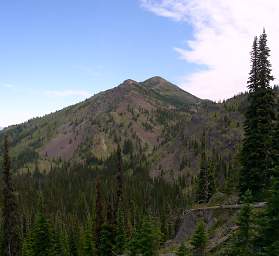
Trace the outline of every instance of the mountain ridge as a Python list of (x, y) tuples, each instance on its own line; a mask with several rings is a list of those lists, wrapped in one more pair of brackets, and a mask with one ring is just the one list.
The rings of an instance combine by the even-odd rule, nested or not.
[[(233, 159), (242, 137), (242, 130), (241, 125), (243, 117), (238, 108), (242, 104), (235, 100), (228, 101), (231, 110), (226, 110), (223, 104), (200, 99), (158, 76), (139, 82), (129, 79), (124, 81), (118, 86), (95, 95), (86, 100), (40, 118), (36, 118), (22, 124), (10, 127), (4, 131), (9, 134), (12, 148), (11, 152), (16, 164), (15, 168), (24, 171), (35, 168), (35, 164), (45, 171), (50, 169), (52, 165), (58, 161), (77, 162), (89, 162), (93, 159), (106, 159), (111, 153), (115, 151), (118, 143), (122, 145), (131, 144), (135, 152), (143, 150), (150, 163), (150, 176), (156, 176), (163, 175), (169, 180), (173, 177), (188, 175), (190, 179), (197, 174), (199, 166), (199, 156), (196, 152), (200, 144), (200, 140), (203, 130), (207, 130), (209, 139), (209, 149), (211, 157), (215, 154), (221, 154), (223, 159)], [(4, 136), (1, 131), (0, 140)]]

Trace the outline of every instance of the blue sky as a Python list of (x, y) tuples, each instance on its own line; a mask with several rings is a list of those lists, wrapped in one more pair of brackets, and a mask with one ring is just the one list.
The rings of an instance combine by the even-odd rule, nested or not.
[[(32, 117), (43, 115), (80, 101), (96, 93), (115, 86), (129, 78), (140, 81), (156, 75), (161, 76), (177, 84), (182, 88), (199, 97), (215, 100), (225, 99), (245, 90), (249, 67), (249, 53), (254, 36), (260, 34), (264, 26), (267, 32), (271, 51), (274, 77), (279, 77), (279, 23), (273, 21), (278, 19), (279, 11), (278, 0), (235, 0), (231, 1), (223, 0), (7, 0), (0, 2), (0, 127), (22, 122)], [(253, 5), (253, 13), (249, 10)]]
[(0, 84), (1, 88), (0, 99), (0, 126), (5, 126), (23, 121), (31, 117), (50, 112), (79, 101), (95, 93), (115, 86), (125, 79), (130, 78), (141, 81), (155, 75), (159, 75), (176, 83), (180, 75), (190, 71), (195, 67), (180, 59), (172, 47), (185, 45), (185, 38), (191, 38), (191, 27), (181, 22), (173, 22), (163, 17), (156, 16), (144, 9), (138, 0), (123, 0), (119, 1), (109, 0), (10, 0), (0, 2), (0, 32), (1, 36), (0, 51)]

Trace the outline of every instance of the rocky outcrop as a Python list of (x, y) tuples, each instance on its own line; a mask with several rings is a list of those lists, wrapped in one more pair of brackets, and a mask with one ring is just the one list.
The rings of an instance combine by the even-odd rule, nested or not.
[[(225, 237), (237, 228), (235, 222), (238, 210), (244, 205), (238, 204), (233, 205), (221, 205), (208, 207), (204, 207), (187, 210), (184, 213), (181, 218), (181, 223), (177, 233), (174, 239), (166, 242), (166, 247), (173, 246), (190, 239), (195, 230), (197, 222), (200, 220), (204, 221), (208, 230), (215, 232), (210, 232), (209, 243), (209, 248), (213, 248)], [(264, 208), (267, 204), (264, 202), (260, 202), (252, 205), (253, 208)]]

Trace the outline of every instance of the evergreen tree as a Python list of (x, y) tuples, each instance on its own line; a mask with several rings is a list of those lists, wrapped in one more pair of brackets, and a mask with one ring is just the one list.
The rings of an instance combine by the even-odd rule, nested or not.
[(191, 253), (189, 249), (186, 245), (185, 243), (182, 243), (179, 247), (176, 253), (177, 256), (190, 256), (191, 254)]
[(117, 214), (120, 209), (119, 209), (121, 204), (123, 192), (123, 163), (121, 149), (120, 145), (118, 145), (117, 152), (117, 174), (116, 178), (117, 184), (117, 188), (116, 203), (114, 215), (116, 220), (116, 218)]
[(29, 232), (23, 241), (22, 250), (22, 256), (35, 256), (33, 252), (33, 241), (32, 237), (31, 232)]
[(158, 255), (159, 247), (160, 247), (161, 235), (160, 229), (156, 223), (147, 218), (144, 218), (143, 223), (141, 229), (141, 233), (142, 241), (141, 239), (142, 255), (145, 256), (151, 256)]
[[(258, 244), (260, 244), (263, 252), (263, 255), (268, 256), (278, 256), (279, 248), (279, 177), (275, 177), (273, 182), (270, 199), (269, 197), (267, 208), (260, 222), (261, 227), (260, 230), (260, 236), (258, 240)], [(279, 173), (279, 166), (277, 166), (275, 171)]]
[(203, 221), (200, 221), (197, 225), (197, 227), (195, 232), (193, 235), (191, 242), (193, 249), (194, 256), (204, 256), (206, 255), (207, 237), (207, 233), (205, 227), (205, 225)]
[(91, 226), (89, 225), (87, 225), (82, 235), (83, 235), (82, 244), (82, 255), (85, 256), (92, 256), (94, 252), (93, 242), (91, 230)]
[(201, 147), (202, 147), (201, 157), (200, 166), (200, 172), (198, 176), (197, 201), (200, 203), (206, 203), (208, 202), (215, 191), (215, 180), (213, 171), (213, 167), (212, 163), (209, 163), (209, 162), (206, 155), (206, 136), (205, 132), (203, 132), (202, 139)]
[[(67, 256), (71, 256), (72, 255), (71, 253), (70, 242), (69, 238), (70, 238), (66, 230), (63, 230), (58, 233), (59, 237), (58, 236), (61, 248), (61, 255)], [(76, 252), (75, 250), (74, 253)], [(92, 233), (92, 230), (91, 231)]]
[(104, 222), (103, 219), (103, 208), (101, 195), (100, 186), (100, 181), (99, 177), (97, 177), (96, 182), (96, 213), (95, 238), (95, 245), (97, 253), (97, 255), (98, 255), (100, 244), (100, 236), (101, 228)]
[(162, 242), (166, 242), (167, 241), (168, 231), (166, 216), (164, 211), (163, 210), (160, 214), (160, 228), (162, 236)]
[(48, 254), (48, 256), (63, 256), (64, 254), (63, 246), (62, 246), (60, 234), (57, 231), (53, 230), (52, 232), (50, 228), (50, 246)]
[(19, 224), (18, 216), (16, 199), (14, 193), (14, 191), (11, 174), (11, 164), (9, 155), (8, 140), (7, 136), (5, 136), (4, 141), (3, 167), (3, 206), (2, 210), (3, 232), (3, 256), (16, 256), (20, 254), (20, 248), (19, 229), (18, 222)]
[(100, 236), (100, 243), (98, 253), (99, 256), (109, 256), (113, 255), (113, 230), (112, 225), (107, 224), (103, 224), (101, 229)]
[(158, 255), (158, 252), (161, 239), (161, 235), (160, 230), (155, 223), (150, 220), (151, 219), (144, 217), (146, 218), (143, 218), (142, 222), (139, 228), (135, 229), (134, 233), (131, 240), (130, 241), (129, 245), (130, 251), (130, 255), (134, 256), (136, 255), (151, 256)]
[(69, 236), (69, 256), (78, 256), (78, 248), (77, 243), (78, 239), (76, 235), (71, 231), (70, 235)]
[(252, 222), (253, 218), (252, 209), (250, 204), (252, 201), (252, 196), (250, 191), (248, 191), (244, 194), (243, 199), (243, 207), (241, 208), (240, 213), (238, 218), (238, 222), (239, 228), (236, 234), (233, 247), (233, 251), (235, 255), (244, 256), (254, 255), (253, 254), (253, 233)]
[(139, 254), (140, 252), (141, 247), (140, 246), (141, 239), (141, 235), (139, 227), (135, 227), (133, 231), (133, 233), (131, 239), (129, 241), (128, 245), (129, 251), (129, 255), (131, 256), (135, 256)]
[(259, 49), (258, 53), (259, 53), (258, 63), (259, 68), (258, 72), (259, 76), (259, 87), (267, 89), (267, 88), (271, 89), (270, 84), (270, 82), (274, 80), (274, 78), (271, 73), (272, 72), (270, 60), (269, 61), (270, 54), (270, 50), (268, 46), (267, 45), (267, 35), (264, 28), (264, 30), (259, 39)]
[[(273, 167), (275, 167), (279, 166), (279, 107), (278, 106), (277, 113), (277, 116), (275, 124), (275, 129), (274, 127), (273, 135), (272, 139), (273, 139), (272, 143), (272, 147), (273, 153), (272, 151), (273, 161)], [(273, 171), (273, 176), (275, 176), (279, 178), (279, 172), (274, 172)], [(279, 102), (277, 102), (277, 107), (278, 105), (279, 106)], [(273, 170), (275, 171), (275, 169)]]
[(117, 216), (117, 224), (115, 232), (115, 239), (114, 252), (121, 255), (124, 252), (127, 240), (125, 232), (124, 219), (124, 214), (122, 209), (119, 209)]
[(272, 140), (272, 123), (274, 119), (274, 95), (269, 83), (273, 80), (271, 73), (271, 65), (269, 59), (270, 51), (267, 45), (267, 38), (265, 30), (258, 41), (255, 37), (251, 54), (251, 67), (250, 76), (248, 82), (249, 94), (248, 98), (249, 104), (245, 116), (246, 118), (244, 127), (245, 131), (245, 136), (241, 156), (242, 167), (240, 177), (240, 191), (242, 195), (248, 190), (250, 190), (254, 199), (261, 200), (271, 177), (272, 152), (271, 148)]
[(209, 160), (208, 167), (208, 181), (209, 185), (208, 190), (208, 202), (210, 199), (216, 191), (215, 174), (215, 166), (212, 160), (210, 162)]
[(31, 234), (32, 240), (32, 247), (31, 245), (33, 255), (36, 256), (49, 256), (49, 254), (51, 247), (51, 236), (49, 228), (49, 225), (46, 219), (42, 214), (43, 213), (39, 213), (36, 217), (34, 227)]
[(259, 65), (258, 61), (259, 57), (258, 40), (258, 37), (255, 37), (253, 43), (252, 47), (252, 51), (250, 53), (251, 71), (250, 69), (247, 85), (247, 86), (250, 92), (254, 92), (259, 86)]

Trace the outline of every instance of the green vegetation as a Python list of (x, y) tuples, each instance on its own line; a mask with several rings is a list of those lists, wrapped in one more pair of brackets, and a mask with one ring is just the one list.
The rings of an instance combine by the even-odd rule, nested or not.
[(176, 255), (179, 256), (190, 256), (191, 254), (191, 253), (189, 249), (185, 243), (182, 243), (176, 252)]
[(200, 172), (198, 176), (198, 180), (197, 184), (198, 188), (196, 194), (197, 192), (197, 201), (200, 203), (207, 203), (215, 192), (215, 186), (214, 167), (209, 162), (206, 156), (206, 139), (205, 132), (203, 133), (202, 144), (202, 149), (200, 165)]
[[(249, 92), (220, 103), (201, 100), (158, 77), (140, 83), (129, 81), (118, 87), (97, 95), (86, 101), (49, 115), (0, 131), (0, 141), (5, 147), (0, 150), (2, 171), (2, 194), (0, 201), (2, 215), (0, 231), (1, 255), (48, 256), (60, 255), (65, 256), (158, 255), (164, 243), (174, 238), (181, 222), (180, 218), (185, 209), (236, 203), (241, 198), (242, 207), (232, 229), (226, 229), (235, 218), (221, 212), (216, 215), (193, 218), (190, 225), (196, 228), (192, 236), (174, 249), (178, 256), (193, 255), (265, 255), (273, 256), (278, 255), (279, 245), (279, 131), (278, 88), (271, 88), (272, 75), (266, 32), (259, 39), (255, 38), (251, 55), (251, 69), (248, 85)], [(258, 201), (267, 201), (266, 209), (254, 209), (252, 204)], [(217, 231), (222, 231), (226, 239), (219, 244), (223, 237), (218, 237)], [(8, 137), (11, 143), (9, 152)]]
[(192, 238), (191, 243), (193, 247), (193, 252), (194, 256), (205, 256), (206, 254), (206, 249), (208, 237), (207, 239), (207, 233), (205, 229), (205, 223), (202, 221), (200, 221), (197, 225), (196, 231), (195, 232)]
[(8, 138), (6, 135), (4, 139), (4, 143), (3, 170), (3, 195), (2, 218), (2, 227), (3, 233), (2, 238), (3, 249), (1, 254), (5, 256), (15, 255), (20, 255), (20, 250), (19, 227), (19, 214), (16, 200), (14, 190), (11, 174), (11, 164), (9, 155)]
[(242, 155), (242, 166), (240, 188), (242, 194), (249, 189), (252, 193), (253, 198), (257, 200), (262, 200), (266, 189), (270, 184), (272, 161), (272, 146), (273, 124), (275, 116), (275, 109), (274, 105), (275, 101), (275, 97), (270, 85), (270, 82), (274, 79), (271, 74), (271, 65), (269, 59), (270, 51), (267, 45), (267, 38), (265, 30), (258, 41), (257, 36), (254, 40), (253, 47), (251, 54), (251, 67), (250, 76), (248, 81), (249, 95), (248, 97), (249, 105), (246, 112), (245, 131), (245, 137), (241, 157)]

